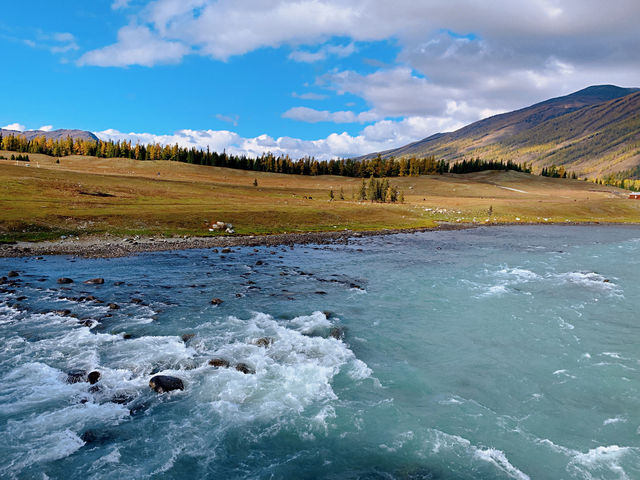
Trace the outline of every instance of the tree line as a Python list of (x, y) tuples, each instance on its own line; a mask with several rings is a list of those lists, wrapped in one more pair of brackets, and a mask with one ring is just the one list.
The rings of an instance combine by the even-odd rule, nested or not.
[[(23, 135), (10, 135), (4, 136), (0, 132), (0, 149), (27, 154), (11, 158), (28, 161), (28, 153), (38, 153), (58, 157), (73, 155), (81, 155), (105, 158), (126, 158), (138, 160), (165, 160), (202, 165), (224, 167), (244, 170), (301, 175), (334, 175), (351, 177), (370, 178), (429, 175), (452, 173), (461, 174), (487, 170), (510, 170), (528, 173), (533, 172), (530, 163), (519, 164), (510, 160), (506, 162), (478, 158), (461, 160), (451, 164), (443, 160), (438, 160), (433, 156), (422, 158), (397, 158), (393, 157), (383, 158), (379, 155), (373, 158), (358, 160), (349, 158), (345, 159), (319, 160), (312, 157), (304, 157), (294, 160), (287, 155), (278, 155), (268, 152), (256, 157), (215, 152), (206, 149), (180, 147), (179, 145), (143, 144), (138, 143), (134, 145), (129, 141), (74, 139), (69, 136), (63, 139), (51, 139), (41, 136), (29, 140)], [(635, 178), (639, 172), (624, 172), (618, 175), (590, 181), (636, 190), (640, 189), (640, 184)], [(569, 173), (564, 168), (553, 165), (542, 169), (540, 175), (559, 178), (576, 178), (575, 173)]]

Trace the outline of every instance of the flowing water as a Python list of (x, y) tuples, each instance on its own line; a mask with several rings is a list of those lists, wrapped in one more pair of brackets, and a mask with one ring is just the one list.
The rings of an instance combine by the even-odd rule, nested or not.
[[(126, 258), (89, 260), (54, 257), (0, 260), (0, 275), (16, 269), (20, 275), (0, 292), (0, 478), (34, 479), (227, 478), (280, 479), (640, 479), (640, 229), (631, 227), (535, 227), (490, 228), (354, 239), (348, 245), (242, 248), (223, 254), (205, 250), (153, 253)], [(158, 373), (182, 378), (185, 390), (159, 394), (149, 389), (149, 378)], [(68, 372), (79, 369), (101, 372), (99, 383), (69, 383)], [(228, 359), (232, 368), (215, 368), (207, 363), (214, 358)], [(244, 362), (256, 373), (243, 374), (232, 366)], [(83, 284), (92, 277), (104, 277), (104, 285)], [(57, 284), (58, 277), (71, 277), (75, 283)], [(214, 296), (225, 302), (217, 306), (209, 303)], [(105, 303), (81, 299), (90, 295)]]

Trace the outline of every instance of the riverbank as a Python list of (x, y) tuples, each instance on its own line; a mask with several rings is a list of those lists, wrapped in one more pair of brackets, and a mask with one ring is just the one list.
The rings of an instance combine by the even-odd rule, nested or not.
[(568, 222), (557, 224), (534, 222), (521, 222), (517, 223), (504, 223), (462, 224), (442, 223), (435, 227), (400, 229), (388, 229), (365, 231), (344, 230), (340, 231), (293, 233), (265, 235), (223, 235), (208, 237), (185, 236), (164, 238), (160, 237), (142, 237), (120, 238), (108, 235), (67, 238), (53, 241), (33, 242), (18, 242), (11, 244), (0, 244), (0, 258), (27, 257), (50, 255), (64, 255), (88, 258), (113, 258), (134, 255), (147, 252), (234, 247), (239, 246), (249, 246), (253, 247), (268, 246), (348, 243), (350, 239), (372, 236), (380, 236), (431, 231), (462, 230), (471, 228), (522, 225), (569, 225), (573, 226), (612, 225), (618, 226), (631, 224), (588, 222)]

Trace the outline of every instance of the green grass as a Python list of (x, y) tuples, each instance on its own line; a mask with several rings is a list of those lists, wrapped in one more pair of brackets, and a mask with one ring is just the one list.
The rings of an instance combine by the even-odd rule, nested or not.
[[(545, 178), (512, 172), (481, 172), (464, 175), (405, 177), (391, 179), (405, 194), (406, 204), (375, 204), (350, 200), (353, 191), (357, 191), (361, 179), (327, 176), (314, 177), (271, 174), (159, 161), (142, 162), (125, 159), (101, 159), (89, 157), (64, 157), (58, 165), (52, 157), (32, 154), (30, 167), (0, 160), (0, 242), (23, 240), (49, 240), (65, 235), (92, 235), (108, 233), (119, 236), (145, 235), (217, 235), (207, 231), (206, 222), (219, 220), (233, 223), (238, 234), (267, 234), (293, 232), (429, 227), (443, 221), (458, 223), (486, 223), (489, 206), (494, 210), (489, 222), (538, 222), (593, 221), (638, 222), (640, 218), (640, 202), (627, 200), (623, 191), (578, 181)], [(329, 202), (328, 192), (332, 187), (337, 197), (341, 187), (349, 200)], [(91, 196), (97, 192), (112, 196)], [(258, 180), (258, 187), (253, 186), (254, 177)]]

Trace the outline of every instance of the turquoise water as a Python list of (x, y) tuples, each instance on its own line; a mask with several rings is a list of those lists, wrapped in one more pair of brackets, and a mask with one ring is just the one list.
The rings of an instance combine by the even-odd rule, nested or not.
[[(157, 253), (118, 259), (86, 260), (54, 257), (0, 260), (0, 275), (18, 269), (20, 282), (0, 293), (0, 477), (25, 479), (226, 478), (277, 479), (640, 479), (640, 273), (640, 229), (628, 227), (537, 227), (492, 228), (356, 239), (346, 245), (285, 248), (237, 248), (223, 256), (210, 250)], [(147, 384), (155, 372), (182, 378), (186, 390), (158, 395)], [(95, 389), (85, 382), (67, 384), (67, 372), (78, 368), (103, 374)], [(218, 357), (248, 364), (256, 374), (209, 366), (208, 360)], [(83, 280), (104, 276), (105, 285), (84, 285)], [(345, 331), (342, 340), (329, 335), (336, 326)], [(76, 301), (90, 294), (106, 303)], [(273, 341), (267, 348), (254, 343), (265, 336)], [(61, 286), (55, 281), (63, 275), (75, 281)], [(209, 303), (214, 296), (225, 301), (217, 307)], [(184, 343), (183, 334), (196, 334)]]

